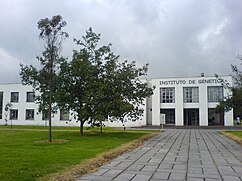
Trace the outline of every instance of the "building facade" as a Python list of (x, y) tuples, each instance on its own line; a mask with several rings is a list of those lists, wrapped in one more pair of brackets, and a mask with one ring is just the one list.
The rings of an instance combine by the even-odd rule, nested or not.
[[(31, 125), (48, 126), (48, 116), (49, 116), (47, 112), (38, 112), (38, 106), (35, 102), (35, 94), (36, 94), (31, 86), (25, 86), (21, 84), (0, 84), (0, 125)], [(72, 113), (65, 110), (58, 110), (56, 114), (53, 115), (52, 120), (52, 126), (79, 126), (80, 124), (74, 117)], [(117, 120), (111, 120), (103, 124), (108, 127), (124, 127), (122, 126), (131, 127), (139, 127), (146, 124), (145, 115), (143, 117), (134, 122), (126, 120), (124, 124)], [(10, 104), (11, 106), (9, 110), (5, 110), (6, 104)], [(146, 114), (146, 105), (142, 105), (142, 109), (144, 109), (144, 114)], [(86, 123), (85, 126), (89, 126)]]
[[(48, 125), (48, 114), (46, 113), (38, 112), (38, 106), (35, 102), (35, 92), (33, 92), (33, 88), (30, 86), (25, 86), (21, 84), (1, 84), (0, 87), (0, 125), (10, 124), (17, 125)], [(70, 113), (62, 110), (60, 110), (54, 115), (52, 124), (55, 126), (78, 125), (75, 121), (68, 121), (72, 119)], [(8, 111), (5, 109), (7, 104), (12, 104)]]
[[(224, 88), (219, 80), (215, 77), (206, 77), (202, 76), (200, 77), (170, 78), (166, 78), (146, 80), (142, 81), (148, 81), (150, 86), (155, 86), (154, 93), (150, 98), (144, 99), (145, 103), (142, 107), (144, 114), (140, 119), (134, 122), (128, 121), (124, 123), (124, 124), (118, 121), (109, 121), (105, 123), (106, 126), (113, 127), (121, 127), (125, 125), (127, 127), (138, 127), (147, 125), (160, 126), (163, 120), (165, 124), (179, 126), (190, 125), (203, 126), (216, 125), (233, 126), (233, 111), (230, 111), (223, 114), (215, 114), (215, 108), (220, 100), (231, 94), (229, 90)], [(35, 93), (31, 86), (24, 86), (20, 84), (2, 84), (0, 87), (0, 124), (2, 125), (6, 124), (21, 125), (48, 125), (48, 114), (43, 112), (39, 113), (38, 110), (38, 106), (34, 100)], [(59, 110), (53, 117), (52, 125), (59, 126), (76, 126), (80, 124), (73, 118), (71, 113), (64, 110)], [(232, 76), (222, 76), (221, 78), (231, 85), (232, 83)], [(8, 103), (12, 106), (7, 111), (5, 108)]]
[[(216, 125), (233, 126), (233, 111), (226, 112), (223, 114), (216, 114), (215, 109), (220, 100), (222, 100), (227, 96), (231, 95), (230, 89), (225, 89), (222, 84), (222, 81), (213, 76), (207, 77), (201, 76), (199, 77), (171, 78), (153, 79), (151, 81), (151, 85), (156, 87), (153, 95), (148, 104), (148, 120), (152, 120), (147, 124), (156, 125), (160, 125), (161, 121), (161, 115), (165, 115), (165, 124), (169, 124), (179, 126), (190, 125), (203, 126)], [(222, 76), (221, 78), (226, 82), (232, 85), (232, 76)]]

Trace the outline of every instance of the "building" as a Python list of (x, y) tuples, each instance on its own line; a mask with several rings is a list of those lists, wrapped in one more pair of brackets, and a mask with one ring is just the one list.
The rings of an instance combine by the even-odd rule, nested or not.
[[(39, 113), (38, 110), (38, 106), (35, 102), (35, 92), (33, 92), (33, 88), (30, 86), (25, 86), (21, 84), (1, 84), (0, 87), (0, 125), (10, 124), (17, 125), (48, 125), (48, 114), (46, 113)], [(52, 124), (55, 126), (78, 125), (75, 121), (69, 121), (69, 119), (72, 119), (71, 114), (66, 112), (66, 111), (59, 110), (55, 116), (54, 116)], [(9, 111), (6, 111), (5, 108), (8, 103), (12, 105)]]
[[(156, 87), (153, 95), (148, 105), (148, 110), (149, 110), (147, 115), (149, 120), (148, 124), (153, 125), (160, 125), (161, 118), (161, 114), (165, 114), (165, 123), (174, 125), (179, 126), (190, 125), (205, 126), (212, 125), (216, 125), (233, 126), (233, 111), (230, 111), (223, 114), (216, 114), (215, 109), (219, 101), (225, 97), (230, 95), (230, 91), (222, 86), (221, 81), (214, 77), (204, 77), (203, 75), (199, 77), (172, 78), (152, 79), (151, 81), (151, 85)], [(221, 78), (225, 81), (231, 85), (232, 83), (232, 76), (222, 76)]]
[[(134, 122), (127, 121), (125, 124), (126, 127), (136, 126), (137, 127), (148, 125), (159, 126), (162, 122), (160, 121), (165, 121), (165, 124), (180, 126), (189, 125), (203, 126), (216, 125), (233, 126), (233, 111), (230, 111), (223, 114), (216, 114), (214, 110), (220, 100), (230, 95), (230, 91), (222, 86), (221, 81), (212, 76), (206, 77), (202, 76), (198, 77), (170, 78), (165, 78), (146, 80), (142, 81), (148, 81), (150, 86), (155, 86), (154, 93), (151, 97), (145, 100), (145, 104), (142, 108), (144, 109), (144, 114), (142, 118)], [(34, 101), (34, 96), (35, 94), (31, 86), (24, 86), (20, 84), (2, 84), (0, 87), (0, 124), (10, 124), (10, 122), (15, 125), (48, 125), (48, 114), (44, 113), (38, 113), (38, 107)], [(79, 125), (69, 112), (60, 109), (53, 117), (52, 125), (61, 126), (67, 126), (65, 125), (75, 126)], [(110, 121), (105, 123), (108, 126), (120, 127), (124, 124), (114, 121), (115, 122)], [(232, 83), (232, 76), (222, 76), (221, 78), (231, 85)], [(4, 110), (7, 103), (11, 103), (12, 107), (9, 111)]]

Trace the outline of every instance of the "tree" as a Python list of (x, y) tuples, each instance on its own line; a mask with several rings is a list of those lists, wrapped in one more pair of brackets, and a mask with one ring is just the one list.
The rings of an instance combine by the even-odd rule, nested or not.
[[(10, 116), (11, 118), (10, 111), (13, 105), (12, 104), (8, 102), (5, 106), (4, 111), (5, 109), (5, 125), (9, 124), (7, 123), (8, 121), (8, 116), (10, 115), (9, 119), (11, 119)], [(12, 128), (12, 119), (11, 121), (11, 130)]]
[[(242, 116), (242, 71), (240, 71), (236, 65), (231, 65), (232, 71), (235, 74), (231, 77), (233, 77), (233, 84), (235, 85), (230, 85), (228, 84), (223, 80), (220, 81), (223, 83), (223, 86), (231, 91), (231, 96), (225, 98), (224, 100), (220, 101), (219, 105), (217, 106), (215, 111), (218, 113), (221, 113), (229, 111), (233, 109), (234, 110), (234, 114), (238, 116)], [(237, 58), (241, 63), (242, 61), (242, 56), (238, 54)]]
[(146, 75), (147, 70), (147, 65), (141, 68), (136, 67), (135, 62), (129, 63), (126, 61), (120, 63), (119, 60), (120, 57), (114, 54), (111, 50), (111, 44), (98, 47), (98, 43), (100, 39), (100, 34), (97, 34), (90, 28), (82, 38), (82, 40), (75, 40), (77, 45), (82, 46), (79, 51), (74, 50), (72, 61), (63, 63), (61, 66), (61, 70), (59, 74), (60, 79), (58, 88), (59, 98), (58, 103), (60, 107), (71, 110), (76, 113), (76, 117), (80, 123), (80, 135), (83, 136), (83, 126), (85, 122), (92, 123), (98, 121), (102, 124), (108, 117), (112, 117), (123, 120), (125, 116), (135, 120), (143, 112), (139, 107), (145, 97), (152, 95), (153, 89), (148, 87), (146, 83), (142, 83), (139, 79), (139, 76)]
[(115, 57), (118, 59), (113, 59), (106, 62), (103, 69), (104, 73), (100, 82), (100, 85), (96, 91), (96, 95), (94, 99), (93, 104), (97, 104), (95, 107), (95, 114), (100, 121), (101, 126), (103, 121), (107, 120), (107, 116), (113, 120), (119, 120), (124, 124), (127, 120), (132, 121), (136, 121), (143, 113), (143, 109), (141, 109), (140, 105), (143, 105), (145, 98), (151, 96), (153, 92), (153, 89), (148, 87), (148, 84), (140, 81), (139, 77), (147, 74), (148, 68), (147, 64), (140, 68), (136, 68), (135, 62), (128, 63), (127, 59), (126, 61), (120, 63), (118, 60), (119, 57)]
[(62, 63), (60, 74), (59, 73), (60, 79), (58, 89), (58, 104), (62, 109), (73, 110), (74, 118), (80, 120), (80, 135), (83, 136), (83, 126), (85, 121), (89, 120), (90, 116), (93, 112), (92, 107), (90, 102), (92, 97), (91, 89), (89, 83), (92, 82), (95, 75), (93, 71), (93, 67), (87, 59), (79, 59), (77, 55), (73, 55), (73, 60), (69, 63)]
[(49, 119), (49, 141), (52, 142), (51, 118), (53, 113), (55, 113), (57, 108), (55, 103), (56, 101), (56, 87), (58, 79), (57, 74), (61, 62), (66, 61), (60, 54), (60, 52), (62, 47), (63, 39), (68, 38), (68, 34), (62, 30), (66, 25), (66, 23), (59, 14), (49, 19), (48, 18), (42, 19), (38, 23), (38, 28), (40, 31), (39, 38), (45, 42), (45, 49), (41, 56), (38, 56), (37, 59), (40, 63), (42, 68), (38, 69), (31, 65), (29, 67), (28, 65), (24, 66), (23, 64), (20, 65), (21, 69), (20, 75), (22, 80), (22, 85), (29, 85), (33, 86), (34, 90), (40, 94), (36, 96), (36, 101), (39, 105), (39, 111), (47, 111)]

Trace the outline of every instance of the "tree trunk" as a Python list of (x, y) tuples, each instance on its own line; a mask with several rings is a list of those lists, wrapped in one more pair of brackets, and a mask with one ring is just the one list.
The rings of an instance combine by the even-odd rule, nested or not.
[(81, 121), (80, 119), (80, 136), (83, 136), (83, 129), (84, 121)]
[(102, 121), (100, 121), (100, 132), (102, 133), (103, 132), (102, 129)]
[(51, 120), (51, 116), (49, 119), (49, 142), (52, 142), (52, 129)]
[(52, 122), (51, 118), (52, 112), (52, 90), (53, 92), (52, 87), (52, 82), (53, 66), (53, 58), (54, 60), (53, 55), (53, 49), (52, 52), (51, 58), (50, 62), (51, 60), (50, 75), (49, 90), (49, 113), (48, 111), (49, 117), (49, 142), (52, 142)]
[[(48, 109), (49, 113), (48, 111), (49, 117), (49, 142), (52, 142), (52, 125), (51, 112), (52, 112), (51, 103), (49, 106), (49, 111)], [(50, 96), (50, 100), (51, 102), (51, 98)]]

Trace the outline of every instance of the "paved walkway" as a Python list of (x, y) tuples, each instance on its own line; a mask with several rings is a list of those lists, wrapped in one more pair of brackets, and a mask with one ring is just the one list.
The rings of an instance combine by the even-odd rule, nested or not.
[(107, 181), (111, 180), (118, 181), (146, 181), (171, 180), (176, 181), (176, 180), (199, 181), (216, 181), (220, 180), (229, 181), (242, 181), (242, 147), (229, 139), (220, 134), (215, 130), (189, 129), (184, 130), (180, 129), (178, 130), (174, 129), (172, 130), (167, 130), (159, 135), (145, 142), (143, 146), (138, 148), (131, 152), (124, 154), (113, 160), (110, 164), (104, 165), (96, 172), (82, 177), (77, 181), (88, 181), (92, 180), (97, 181)]

